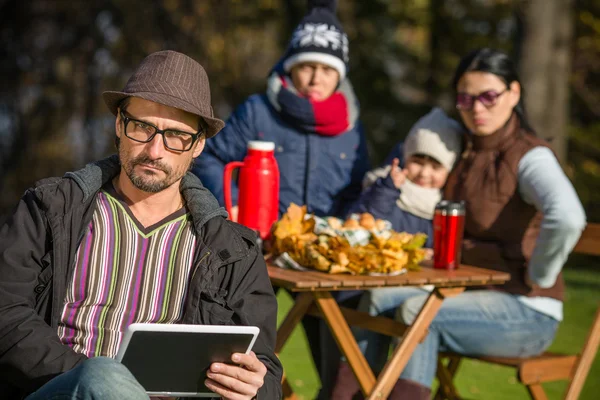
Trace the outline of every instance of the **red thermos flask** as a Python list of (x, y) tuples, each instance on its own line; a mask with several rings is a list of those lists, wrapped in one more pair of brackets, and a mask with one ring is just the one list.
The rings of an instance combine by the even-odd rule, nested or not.
[(262, 240), (268, 238), (272, 224), (278, 220), (279, 196), (279, 169), (274, 154), (275, 143), (266, 141), (249, 141), (248, 150), (243, 162), (236, 161), (226, 164), (224, 171), (224, 196), (226, 211), (231, 214), (232, 203), (231, 194), (231, 183), (232, 173), (235, 168), (239, 167), (238, 186), (238, 213), (237, 222), (249, 228), (256, 230)]
[(455, 202), (443, 200), (436, 205), (433, 221), (434, 268), (443, 269), (455, 269), (460, 265), (465, 216), (465, 206), (464, 202)]

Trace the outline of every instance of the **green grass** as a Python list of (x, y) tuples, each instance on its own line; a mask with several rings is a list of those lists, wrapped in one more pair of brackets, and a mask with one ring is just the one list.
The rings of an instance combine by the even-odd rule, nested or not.
[[(577, 353), (581, 350), (600, 300), (600, 271), (593, 268), (593, 258), (578, 258), (578, 265), (589, 265), (575, 269), (568, 267), (575, 264), (572, 260), (564, 271), (567, 288), (564, 312), (565, 318), (560, 327), (555, 340), (550, 350), (558, 352)], [(529, 399), (526, 390), (518, 381), (514, 369), (465, 359), (461, 364), (456, 381), (459, 393), (466, 398), (489, 399)], [(304, 331), (299, 327), (294, 332), (280, 355), (289, 382), (300, 399), (312, 399), (316, 396), (320, 383), (312, 360)], [(580, 397), (581, 400), (592, 400), (600, 397), (600, 355), (597, 354)], [(556, 382), (543, 385), (550, 400), (562, 399), (566, 386), (566, 382)], [(283, 291), (279, 291), (279, 322), (291, 307), (291, 298)], [(579, 264), (582, 260), (586, 264)]]

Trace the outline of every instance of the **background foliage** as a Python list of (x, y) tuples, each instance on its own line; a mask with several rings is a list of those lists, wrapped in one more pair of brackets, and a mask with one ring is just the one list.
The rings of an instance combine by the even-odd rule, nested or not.
[[(204, 64), (210, 76), (216, 113), (224, 119), (249, 94), (264, 90), (266, 74), (283, 53), (291, 32), (306, 10), (305, 0), (99, 0), (76, 2), (61, 0), (0, 0), (0, 186), (0, 215), (6, 213), (35, 180), (50, 175), (57, 175), (113, 152), (114, 120), (100, 99), (102, 90), (120, 89), (139, 61), (153, 50), (174, 49), (188, 54)], [(600, 5), (598, 0), (339, 0), (338, 14), (350, 38), (351, 52), (350, 76), (360, 101), (362, 115), (368, 134), (372, 162), (379, 163), (393, 144), (403, 138), (412, 123), (436, 104), (452, 112), (451, 75), (460, 57), (473, 48), (489, 45), (507, 50), (519, 61), (528, 91), (526, 99), (539, 134), (551, 138), (593, 221), (600, 217), (590, 206), (600, 199), (600, 90), (598, 77), (600, 62)], [(567, 26), (565, 36), (556, 36), (560, 26)]]

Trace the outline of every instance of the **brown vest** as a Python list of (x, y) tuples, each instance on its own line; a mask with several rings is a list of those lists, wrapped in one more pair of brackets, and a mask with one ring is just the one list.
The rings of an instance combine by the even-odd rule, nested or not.
[(543, 296), (563, 300), (564, 284), (561, 272), (553, 288), (544, 289), (538, 288), (532, 289), (526, 285), (524, 278), (538, 235), (542, 214), (533, 206), (524, 202), (519, 193), (518, 186), (518, 164), (522, 157), (531, 149), (538, 146), (549, 147), (547, 142), (520, 129), (518, 117), (514, 114), (505, 127), (488, 136), (465, 135), (465, 150), (450, 175), (444, 190), (444, 198), (455, 201), (464, 200), (466, 204), (465, 237), (461, 263), (468, 264), (510, 273), (511, 280), (500, 286), (493, 285), (486, 288), (505, 291), (509, 293), (530, 296)]

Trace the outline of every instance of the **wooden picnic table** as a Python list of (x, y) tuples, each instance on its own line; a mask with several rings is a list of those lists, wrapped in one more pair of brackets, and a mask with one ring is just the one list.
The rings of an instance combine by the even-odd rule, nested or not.
[[(357, 378), (363, 393), (367, 399), (386, 399), (417, 346), (425, 336), (444, 299), (461, 294), (467, 287), (504, 283), (510, 279), (510, 275), (506, 273), (464, 265), (455, 270), (432, 269), (430, 262), (424, 262), (420, 271), (412, 271), (396, 276), (363, 276), (335, 275), (314, 271), (299, 271), (280, 268), (272, 264), (267, 256), (267, 267), (272, 284), (298, 293), (292, 307), (277, 331), (276, 353), (280, 352), (293, 330), (306, 314), (318, 316), (325, 320), (337, 344)], [(385, 317), (372, 317), (368, 313), (340, 307), (332, 296), (331, 291), (360, 290), (388, 287), (415, 286), (433, 285), (434, 289), (430, 294), (412, 325), (407, 327), (401, 323)], [(350, 325), (359, 327), (391, 336), (402, 337), (379, 377), (375, 377), (351, 332)], [(286, 380), (284, 371), (284, 399), (294, 399), (295, 395)]]

